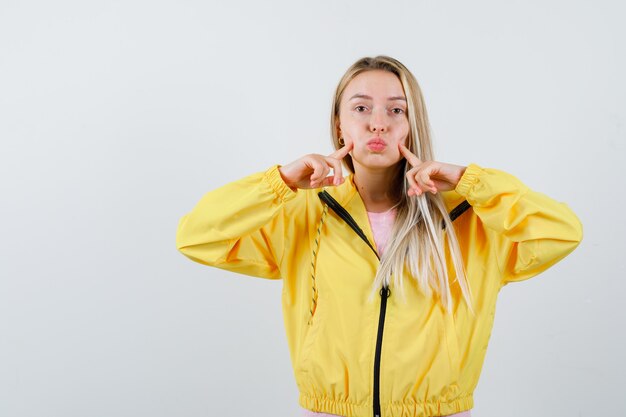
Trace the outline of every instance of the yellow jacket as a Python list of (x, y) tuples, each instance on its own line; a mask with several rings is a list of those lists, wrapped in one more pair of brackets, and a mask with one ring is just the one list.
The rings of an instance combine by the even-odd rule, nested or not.
[[(282, 302), (284, 321), (295, 378), (300, 393), (299, 404), (306, 409), (351, 417), (388, 416), (441, 416), (468, 410), (473, 407), (473, 393), (480, 375), (493, 323), (498, 291), (507, 283), (527, 279), (545, 270), (573, 251), (582, 239), (582, 224), (568, 206), (530, 189), (510, 174), (470, 163), (455, 190), (442, 193), (449, 211), (465, 200), (471, 205), (454, 223), (473, 297), (475, 316), (468, 310), (457, 283), (451, 284), (454, 306), (453, 314), (447, 314), (436, 298), (423, 295), (412, 277), (403, 277), (407, 303), (394, 296), (394, 288), (369, 303), (368, 298), (379, 261), (376, 255), (352, 229), (320, 200), (317, 190), (291, 190), (282, 180), (277, 165), (206, 193), (192, 211), (180, 219), (176, 239), (177, 249), (193, 261), (247, 275), (283, 280)], [(350, 174), (342, 185), (326, 189), (351, 215), (370, 241), (374, 242), (365, 207)], [(448, 270), (454, 275), (451, 261)]]

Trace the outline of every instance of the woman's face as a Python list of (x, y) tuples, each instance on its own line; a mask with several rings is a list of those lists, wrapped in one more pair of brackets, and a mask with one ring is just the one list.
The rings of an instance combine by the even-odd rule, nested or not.
[(400, 80), (391, 72), (380, 70), (370, 70), (360, 74), (351, 80), (344, 90), (340, 104), (339, 133), (347, 145), (353, 143), (354, 147), (350, 153), (356, 170), (358, 166), (372, 169), (388, 168), (399, 162), (402, 158), (398, 148), (398, 143), (406, 144), (409, 131), (409, 124), (407, 116), (407, 103)]

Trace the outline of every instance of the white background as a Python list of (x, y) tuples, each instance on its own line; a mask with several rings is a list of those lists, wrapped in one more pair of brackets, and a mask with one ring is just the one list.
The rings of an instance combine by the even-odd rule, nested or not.
[(568, 204), (584, 223), (584, 241), (571, 255), (538, 277), (503, 288), (481, 379), (475, 394), (474, 416), (617, 416), (626, 413), (624, 340), (625, 220), (622, 170), (626, 159), (626, 31), (623, 24), (626, 8), (621, 1), (361, 1), (357, 2), (67, 1), (0, 1), (0, 417), (298, 416), (300, 412), (281, 315), (281, 282), (236, 275), (193, 263), (175, 250), (177, 220), (192, 208), (204, 193), (225, 183), (312, 152), (330, 153), (329, 115), (332, 93), (343, 72), (362, 55), (388, 54), (411, 68), (423, 89), (433, 129), (437, 160), (458, 164), (474, 163), (511, 172), (534, 189)]

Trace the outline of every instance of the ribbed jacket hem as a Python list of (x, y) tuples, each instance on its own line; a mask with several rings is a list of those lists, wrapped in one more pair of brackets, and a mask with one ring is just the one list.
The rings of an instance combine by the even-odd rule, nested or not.
[[(424, 402), (420, 403), (406, 402), (381, 403), (381, 407), (382, 417), (426, 417), (445, 416), (470, 410), (474, 407), (473, 394), (461, 397), (449, 402)], [(316, 397), (302, 393), (300, 393), (299, 400), (299, 405), (312, 411), (333, 414), (348, 417), (372, 417), (373, 413), (373, 407), (371, 403), (353, 403), (346, 401), (338, 401), (323, 397)]]

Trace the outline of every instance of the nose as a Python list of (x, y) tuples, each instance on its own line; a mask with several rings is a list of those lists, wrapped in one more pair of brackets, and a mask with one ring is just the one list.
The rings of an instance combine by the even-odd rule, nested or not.
[(372, 132), (386, 132), (388, 129), (388, 124), (387, 117), (384, 111), (373, 111), (370, 120), (370, 128)]

